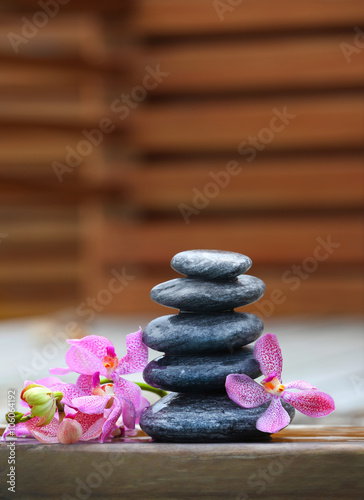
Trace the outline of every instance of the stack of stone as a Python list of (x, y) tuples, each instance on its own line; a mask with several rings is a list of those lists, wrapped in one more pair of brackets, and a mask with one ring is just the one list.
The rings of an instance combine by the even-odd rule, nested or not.
[[(152, 288), (151, 297), (158, 304), (179, 309), (180, 313), (156, 318), (147, 325), (143, 334), (143, 339), (146, 345), (165, 354), (149, 363), (143, 373), (144, 380), (152, 386), (174, 392), (164, 397), (144, 412), (140, 421), (141, 428), (156, 440), (168, 442), (212, 442), (245, 441), (270, 437), (256, 429), (256, 421), (266, 409), (269, 403), (253, 409), (242, 409), (226, 395), (225, 384), (226, 376), (233, 373), (246, 374), (253, 379), (261, 375), (259, 366), (253, 355), (253, 348), (246, 346), (262, 335), (263, 322), (253, 314), (236, 312), (234, 308), (250, 304), (260, 299), (265, 292), (265, 284), (258, 278), (244, 274), (252, 265), (250, 258), (239, 253), (211, 250), (190, 250), (175, 255), (171, 262), (171, 268), (187, 276), (162, 283)], [(293, 416), (291, 406), (285, 405), (286, 410)]]

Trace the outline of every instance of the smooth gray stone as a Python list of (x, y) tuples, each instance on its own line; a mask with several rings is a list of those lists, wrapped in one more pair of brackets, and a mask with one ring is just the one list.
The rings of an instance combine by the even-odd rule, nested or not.
[(233, 252), (216, 250), (189, 250), (178, 253), (171, 259), (171, 267), (178, 272), (193, 277), (198, 277), (211, 280), (232, 279), (240, 274), (244, 273), (251, 267), (252, 263), (250, 258), (242, 254)]
[(232, 312), (206, 314), (184, 313), (159, 317), (151, 321), (146, 327), (143, 333), (143, 342), (150, 348), (170, 354), (205, 354), (221, 352), (231, 352), (237, 348), (251, 343), (258, 339), (264, 328), (263, 322), (256, 316), (250, 313)]
[(167, 355), (158, 357), (149, 363), (144, 370), (143, 375), (145, 382), (154, 387), (176, 392), (197, 393), (214, 393), (225, 392), (225, 383), (227, 375), (237, 373), (242, 374), (246, 374), (252, 378), (255, 378), (261, 375), (259, 365), (254, 356), (254, 349), (251, 347), (244, 347), (232, 353), (225, 354), (199, 355), (194, 356), (188, 355)]
[(236, 280), (215, 282), (191, 278), (177, 278), (157, 285), (151, 290), (150, 295), (153, 301), (165, 306), (179, 309), (183, 311), (200, 312), (213, 312), (228, 311), (238, 307), (250, 304), (260, 299), (263, 295), (265, 291), (265, 285), (263, 281), (256, 277), (248, 275), (240, 275)]
[[(256, 429), (256, 422), (268, 407), (270, 401), (256, 408), (246, 409), (239, 406), (226, 395), (192, 395), (172, 393), (166, 396), (145, 410), (141, 416), (140, 423), (142, 430), (157, 441), (168, 442), (196, 443), (201, 442), (209, 443), (224, 442), (238, 442), (264, 440), (270, 440), (270, 434), (262, 432)], [(282, 401), (283, 406), (289, 414), (292, 422), (295, 412), (294, 408)]]

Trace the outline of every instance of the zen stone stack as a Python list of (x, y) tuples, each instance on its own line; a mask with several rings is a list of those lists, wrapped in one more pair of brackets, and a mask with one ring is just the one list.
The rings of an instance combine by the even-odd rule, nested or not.
[[(175, 255), (171, 262), (171, 268), (187, 276), (162, 283), (152, 288), (151, 297), (157, 303), (180, 310), (179, 313), (156, 318), (147, 325), (143, 334), (144, 343), (151, 348), (166, 353), (148, 364), (143, 373), (144, 380), (152, 386), (173, 392), (145, 410), (140, 421), (141, 428), (156, 440), (168, 442), (214, 442), (245, 441), (270, 438), (256, 429), (256, 421), (267, 408), (267, 404), (251, 409), (243, 409), (230, 400), (226, 393), (225, 382), (227, 375), (234, 373), (246, 374), (254, 379), (261, 375), (259, 366), (253, 355), (253, 349), (249, 344), (258, 339), (264, 328), (262, 321), (252, 314), (233, 311), (237, 307), (248, 305), (260, 299), (266, 290), (264, 282), (253, 276), (244, 274), (252, 265), (251, 259), (244, 255), (232, 252), (212, 250), (189, 250)], [(282, 403), (292, 418), (294, 411), (292, 407)]]

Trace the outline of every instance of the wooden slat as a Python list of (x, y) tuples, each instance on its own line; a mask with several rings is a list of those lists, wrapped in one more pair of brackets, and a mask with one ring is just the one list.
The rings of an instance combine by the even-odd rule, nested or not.
[(65, 240), (72, 241), (78, 238), (79, 234), (79, 228), (77, 223), (68, 221), (44, 221), (46, 222), (32, 220), (27, 222), (19, 221), (13, 222), (6, 221), (1, 224), (1, 233), (6, 234), (13, 244), (16, 243), (26, 244), (28, 243), (54, 241), (64, 242)]
[(77, 261), (65, 260), (60, 258), (37, 261), (37, 259), (25, 260), (18, 259), (14, 262), (3, 260), (0, 264), (0, 283), (9, 282), (10, 280), (13, 284), (22, 282), (47, 283), (51, 283), (56, 281), (61, 282), (68, 282), (71, 280), (77, 282), (80, 276), (80, 266)]
[(248, 254), (256, 264), (266, 263), (271, 265), (288, 262), (299, 263), (307, 257), (312, 256), (318, 244), (317, 238), (328, 239), (341, 246), (333, 250), (329, 259), (331, 263), (364, 263), (364, 227), (361, 215), (353, 216), (315, 216), (291, 217), (287, 216), (263, 217), (248, 217), (216, 219), (206, 219), (201, 215), (192, 216), (189, 225), (185, 224), (181, 215), (180, 219), (131, 224), (112, 222), (106, 222), (98, 235), (93, 237), (102, 244), (103, 260), (109, 263), (117, 262), (132, 263), (157, 264), (166, 265), (176, 252), (193, 248), (220, 248)]
[[(46, 125), (32, 127), (19, 125), (12, 127), (2, 127), (0, 131), (0, 163), (8, 166), (15, 164), (19, 164), (31, 166), (35, 164), (48, 164), (51, 172), (52, 170), (51, 165), (53, 161), (60, 161), (64, 164), (67, 152), (65, 148), (69, 146), (74, 149), (80, 141), (85, 139), (80, 130), (60, 130), (48, 128)], [(70, 175), (82, 169), (83, 163), (100, 157), (103, 145), (94, 148), (91, 154), (85, 158), (81, 165), (75, 169)], [(56, 177), (54, 173), (55, 181)]]
[(293, 38), (288, 43), (286, 39), (267, 39), (244, 42), (221, 42), (169, 45), (151, 47), (142, 61), (139, 81), (145, 73), (146, 64), (155, 67), (159, 63), (161, 70), (171, 73), (151, 93), (157, 94), (170, 93), (181, 93), (254, 90), (263, 89), (273, 90), (279, 88), (320, 88), (327, 86), (331, 88), (350, 85), (362, 85), (364, 81), (364, 50), (355, 55), (349, 65), (341, 49), (341, 43), (353, 45), (353, 36), (328, 35), (323, 37), (311, 37)]
[(143, 35), (147, 34), (159, 36), (165, 35), (213, 33), (245, 32), (261, 30), (275, 30), (305, 28), (346, 26), (353, 27), (358, 25), (364, 21), (364, 12), (362, 0), (337, 0), (333, 1), (307, 0), (303, 2), (288, 0), (242, 0), (240, 4), (235, 1), (236, 7), (231, 7), (227, 1), (219, 2), (224, 12), (224, 6), (228, 8), (221, 18), (215, 8), (213, 0), (140, 0), (138, 14), (135, 18), (134, 29)]
[[(245, 140), (248, 146), (248, 136), (259, 137), (261, 131), (271, 126), (275, 110), (281, 113), (286, 109), (287, 113), (294, 116), (290, 118), (282, 131), (275, 133), (266, 132), (262, 140), (267, 142), (265, 146), (258, 140), (259, 145), (267, 151), (276, 149), (297, 147), (306, 148), (320, 148), (336, 146), (361, 146), (364, 138), (364, 102), (361, 95), (341, 95), (337, 96), (270, 98), (260, 100), (203, 102), (159, 105), (155, 104), (136, 109), (131, 117), (135, 130), (134, 146), (151, 151), (204, 151), (232, 150), (236, 151), (239, 144)], [(283, 122), (275, 120), (273, 124), (280, 126)]]
[(65, 58), (83, 60), (87, 60), (92, 57), (96, 59), (102, 56), (105, 51), (105, 46), (103, 36), (102, 25), (97, 17), (91, 13), (65, 14), (60, 5), (60, 11), (58, 15), (53, 18), (50, 18), (48, 23), (37, 31), (36, 36), (33, 36), (28, 43), (22, 43), (14, 49), (8, 37), (9, 33), (14, 33), (21, 36), (23, 25), (22, 17), (26, 17), (32, 23), (32, 14), (19, 12), (2, 16), (0, 27), (0, 56), (12, 57), (17, 56), (24, 57), (49, 58), (50, 53), (53, 59), (63, 59)]
[[(111, 169), (106, 173), (106, 182), (112, 186), (118, 185), (126, 190), (126, 200), (130, 205), (146, 210), (168, 210), (176, 213), (181, 202), (193, 207), (193, 201), (197, 191), (207, 194), (207, 199), (211, 201), (205, 210), (230, 209), (255, 209), (300, 208), (309, 209), (321, 207), (333, 208), (356, 207), (364, 207), (364, 165), (362, 154), (341, 156), (277, 158), (258, 157), (252, 165), (237, 158), (241, 170), (239, 174), (234, 176), (227, 173), (226, 166), (231, 160), (192, 161), (188, 162), (178, 161), (165, 163), (147, 164), (140, 168), (130, 169), (117, 168)], [(211, 190), (211, 182), (217, 191)], [(215, 180), (219, 179), (220, 185)]]

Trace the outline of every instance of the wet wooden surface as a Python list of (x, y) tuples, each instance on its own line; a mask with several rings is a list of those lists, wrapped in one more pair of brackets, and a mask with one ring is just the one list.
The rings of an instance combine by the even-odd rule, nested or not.
[(4, 477), (8, 472), (7, 460), (9, 453), (4, 443), (0, 447), (1, 481), (1, 498), (40, 499), (85, 499), (89, 498), (104, 499), (223, 499), (246, 500), (255, 498), (286, 499), (347, 499), (364, 497), (364, 428), (347, 426), (332, 427), (312, 426), (293, 426), (275, 435), (270, 443), (194, 444), (167, 444), (151, 442), (141, 431), (137, 436), (101, 445), (97, 443), (79, 443), (72, 445), (45, 445), (29, 439), (18, 439), (16, 446), (16, 495), (6, 492)]

